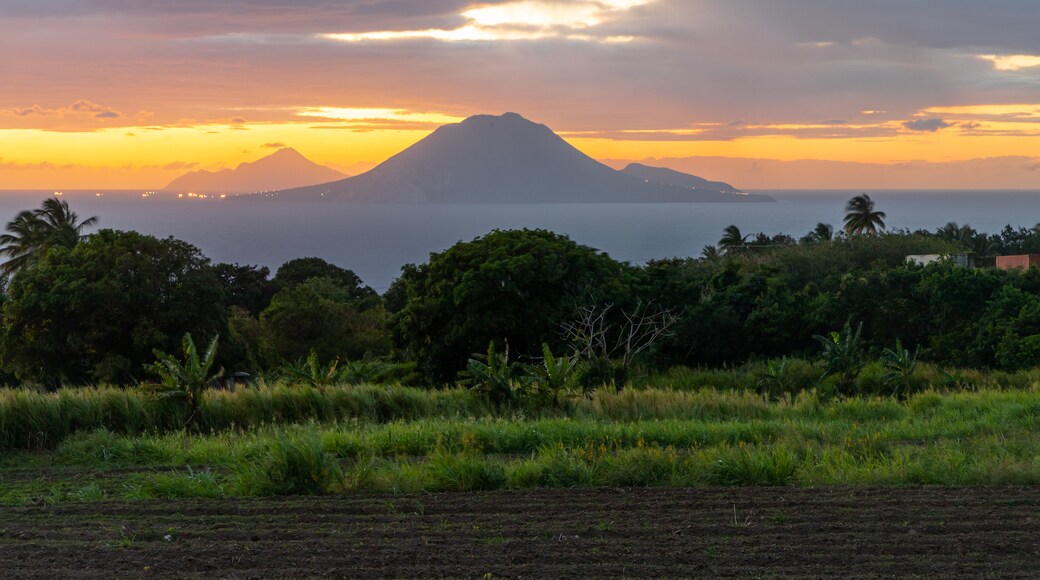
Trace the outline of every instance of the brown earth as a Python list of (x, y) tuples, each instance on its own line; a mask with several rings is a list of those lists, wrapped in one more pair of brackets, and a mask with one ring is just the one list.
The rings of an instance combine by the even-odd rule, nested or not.
[(0, 577), (231, 577), (468, 577), (472, 578), (649, 576), (832, 577), (1035, 577), (1040, 571), (1040, 487), (900, 488), (587, 489), (269, 499), (84, 503), (0, 508)]

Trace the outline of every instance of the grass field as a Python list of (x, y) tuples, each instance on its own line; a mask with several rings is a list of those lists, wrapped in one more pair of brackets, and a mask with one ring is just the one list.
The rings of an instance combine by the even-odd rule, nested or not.
[(277, 385), (205, 394), (201, 424), (186, 430), (183, 410), (143, 391), (108, 388), (0, 392), (0, 571), (19, 577), (203, 576), (242, 577), (332, 576), (381, 577), (797, 576), (886, 577), (894, 574), (933, 577), (1017, 576), (1040, 565), (1040, 555), (1031, 542), (1040, 493), (1040, 410), (1040, 391), (1034, 386), (1015, 384), (918, 392), (906, 398), (862, 396), (835, 399), (810, 391), (776, 397), (737, 388), (700, 388), (694, 380), (677, 388), (605, 389), (552, 406), (524, 404), (493, 407), (466, 389), (427, 390), (381, 386), (336, 386), (322, 392), (305, 386)]
[[(602, 390), (554, 409), (491, 408), (465, 390), (427, 391), (394, 387), (339, 387), (326, 392), (281, 388), (210, 393), (206, 401), (208, 431), (196, 432), (160, 425), (133, 392), (96, 390), (8, 396), (0, 431), (9, 448), (0, 461), (0, 503), (11, 505), (111, 500), (244, 497), (371, 492), (401, 493), (514, 489), (538, 487), (914, 485), (1034, 484), (1040, 481), (1040, 393), (1032, 389), (947, 393), (923, 392), (904, 400), (866, 397), (822, 401), (811, 392), (774, 402), (756, 393), (733, 391), (644, 389)], [(77, 429), (61, 410), (87, 407), (76, 396), (110, 405), (105, 411), (91, 414), (97, 424)], [(37, 426), (28, 436), (16, 434), (26, 423)], [(45, 409), (41, 417), (30, 417), (30, 408)], [(122, 397), (121, 413), (112, 412), (117, 397)]]

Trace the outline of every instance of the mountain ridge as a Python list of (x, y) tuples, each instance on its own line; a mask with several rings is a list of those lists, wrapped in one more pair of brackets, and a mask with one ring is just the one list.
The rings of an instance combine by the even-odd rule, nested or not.
[(642, 163), (633, 162), (620, 171), (624, 173), (652, 182), (667, 185), (692, 189), (704, 189), (738, 194), (742, 192), (728, 183), (708, 180), (694, 175), (669, 168), (646, 165)]
[[(264, 199), (393, 203), (619, 203), (648, 202), (731, 202), (774, 201), (766, 196), (760, 196), (663, 184), (617, 171), (589, 157), (565, 141), (545, 125), (529, 121), (515, 112), (501, 115), (474, 115), (458, 123), (443, 125), (412, 146), (396, 154), (369, 171), (356, 176), (328, 183), (282, 190)], [(262, 196), (244, 196), (253, 200)]]

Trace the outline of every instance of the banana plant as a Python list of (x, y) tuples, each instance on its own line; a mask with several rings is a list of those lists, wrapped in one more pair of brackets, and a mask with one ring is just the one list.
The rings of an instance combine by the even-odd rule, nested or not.
[(825, 374), (837, 377), (840, 385), (848, 394), (851, 384), (865, 364), (863, 351), (860, 341), (862, 329), (862, 321), (858, 326), (855, 332), (851, 331), (851, 324), (847, 321), (842, 332), (831, 332), (829, 336), (814, 335), (815, 339), (821, 344), (822, 350), (820, 355), (825, 365)]
[(882, 354), (881, 361), (887, 372), (884, 376), (887, 381), (895, 384), (893, 395), (905, 397), (911, 389), (912, 375), (916, 368), (919, 351), (919, 347), (912, 353), (902, 345), (901, 341), (897, 339), (895, 349), (886, 348)]
[(215, 361), (219, 336), (214, 336), (204, 353), (200, 354), (190, 334), (186, 333), (182, 339), (182, 359), (156, 349), (152, 351), (157, 358), (155, 363), (145, 366), (147, 370), (158, 376), (160, 380), (156, 387), (157, 392), (163, 397), (183, 401), (187, 411), (186, 427), (202, 429), (206, 426), (201, 408), (204, 390), (223, 376), (223, 369), (210, 373)]
[(326, 366), (322, 364), (316, 351), (312, 348), (307, 358), (289, 366), (285, 369), (290, 379), (303, 382), (323, 393), (335, 382), (339, 361), (338, 357)]
[(497, 354), (493, 340), (489, 345), (486, 355), (476, 355), (468, 360), (466, 370), (462, 372), (463, 383), (496, 405), (503, 405), (515, 402), (522, 390), (523, 384), (515, 363), (509, 363), (509, 351), (507, 342), (505, 353)]
[(767, 362), (765, 370), (757, 373), (758, 378), (757, 385), (759, 392), (773, 399), (777, 399), (790, 391), (789, 380), (789, 360), (786, 356), (779, 359), (772, 359)]
[(529, 365), (527, 369), (535, 384), (539, 395), (554, 408), (559, 408), (563, 395), (581, 390), (581, 379), (586, 367), (577, 353), (570, 356), (554, 356), (547, 344), (543, 343), (542, 348), (543, 358), (540, 365)]

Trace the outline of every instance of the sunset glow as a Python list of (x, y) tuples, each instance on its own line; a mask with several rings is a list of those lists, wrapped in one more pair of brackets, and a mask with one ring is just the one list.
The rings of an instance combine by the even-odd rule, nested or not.
[[(752, 2), (746, 7), (661, 0), (538, 0), (375, 3), (266, 3), (263, 8), (201, 1), (167, 9), (146, 2), (120, 13), (101, 0), (87, 0), (71, 11), (50, 2), (0, 6), (0, 43), (4, 88), (0, 96), (0, 189), (117, 187), (154, 189), (189, 170), (230, 168), (290, 145), (314, 161), (348, 174), (359, 174), (423, 138), (437, 127), (475, 114), (514, 111), (552, 128), (583, 152), (616, 165), (626, 160), (668, 159), (680, 165), (711, 159), (876, 164), (932, 163), (937, 177), (945, 164), (1000, 158), (1040, 160), (1040, 104), (1034, 104), (1040, 61), (1027, 20), (999, 19), (1010, 30), (1003, 36), (981, 37), (988, 21), (1007, 14), (1000, 1), (984, 9), (954, 8), (938, 16), (948, 34), (933, 37), (930, 29), (892, 28), (882, 13), (849, 1), (844, 19), (832, 20), (797, 1), (784, 11), (774, 3)], [(816, 169), (785, 173), (780, 182), (734, 172), (728, 162), (701, 170), (710, 177), (756, 186), (839, 186), (842, 178)], [(995, 186), (1024, 187), (1038, 175), (1023, 161), (1021, 168), (980, 177)], [(916, 10), (900, 3), (890, 18), (911, 18)]]

